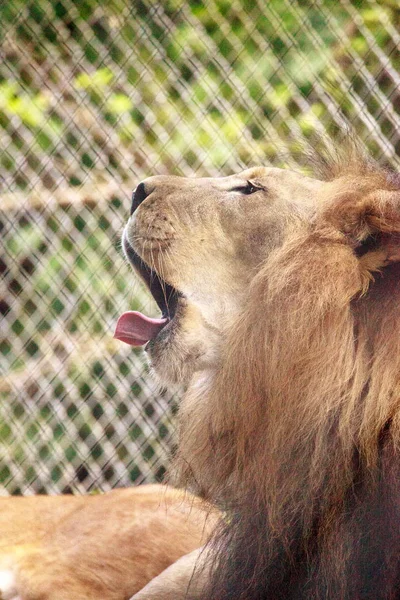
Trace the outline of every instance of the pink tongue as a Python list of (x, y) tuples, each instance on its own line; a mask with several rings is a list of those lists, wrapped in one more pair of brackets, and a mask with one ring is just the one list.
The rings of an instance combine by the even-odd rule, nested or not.
[(139, 346), (143, 345), (151, 339), (155, 337), (168, 321), (168, 318), (157, 319), (148, 317), (136, 311), (129, 311), (122, 314), (118, 319), (114, 335), (114, 338), (133, 346)]

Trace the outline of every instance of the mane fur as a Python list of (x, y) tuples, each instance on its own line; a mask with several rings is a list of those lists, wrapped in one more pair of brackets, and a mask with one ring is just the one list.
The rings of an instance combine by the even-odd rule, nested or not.
[(221, 366), (211, 384), (201, 381), (189, 391), (182, 404), (179, 451), (175, 463), (181, 480), (223, 507), (228, 517), (211, 543), (214, 555), (212, 582), (201, 600), (322, 600), (391, 599), (400, 597), (400, 457), (400, 269), (397, 252), (400, 230), (400, 179), (365, 159), (353, 144), (345, 156), (336, 154), (322, 161), (324, 176), (327, 181), (317, 214), (310, 222), (295, 216), (291, 232), (284, 244), (267, 258), (252, 282), (246, 306), (226, 336)]

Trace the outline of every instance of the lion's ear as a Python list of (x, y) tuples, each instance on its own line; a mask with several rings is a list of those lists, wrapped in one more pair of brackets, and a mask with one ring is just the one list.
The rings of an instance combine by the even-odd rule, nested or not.
[(327, 203), (320, 214), (322, 227), (333, 228), (342, 239), (351, 245), (356, 255), (358, 256), (363, 284), (363, 293), (367, 290), (369, 284), (374, 278), (373, 273), (381, 270), (392, 263), (400, 262), (400, 190), (387, 190), (382, 189), (364, 194), (357, 191), (349, 194), (337, 195), (332, 202)]
[(374, 281), (374, 273), (381, 272), (386, 267), (393, 263), (400, 262), (400, 233), (393, 234), (382, 234), (369, 237), (366, 241), (356, 248), (356, 253), (359, 258), (359, 262), (362, 284), (362, 293), (366, 292), (371, 282)]

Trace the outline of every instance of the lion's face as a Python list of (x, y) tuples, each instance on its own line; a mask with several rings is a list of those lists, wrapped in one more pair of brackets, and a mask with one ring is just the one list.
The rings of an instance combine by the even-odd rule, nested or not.
[(116, 335), (128, 343), (139, 345), (147, 342), (146, 348), (155, 371), (164, 384), (187, 383), (194, 372), (217, 365), (223, 335), (245, 302), (250, 283), (260, 265), (274, 249), (283, 243), (294, 217), (309, 216), (313, 211), (323, 182), (306, 177), (298, 173), (274, 168), (252, 168), (234, 176), (196, 179), (167, 176), (157, 176), (146, 179), (137, 188), (133, 196), (132, 213), (123, 235), (123, 247), (129, 260), (148, 285), (163, 314), (163, 320), (150, 320), (137, 313), (125, 313)]

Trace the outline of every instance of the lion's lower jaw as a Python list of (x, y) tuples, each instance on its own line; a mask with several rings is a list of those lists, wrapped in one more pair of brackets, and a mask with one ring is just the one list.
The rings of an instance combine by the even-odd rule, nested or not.
[(169, 352), (162, 355), (158, 353), (154, 356), (151, 350), (148, 351), (150, 367), (153, 377), (160, 387), (166, 388), (173, 393), (185, 387), (189, 384), (195, 370), (195, 363), (191, 358), (184, 354), (180, 357), (175, 354), (172, 357)]
[(204, 325), (195, 308), (187, 305), (182, 315), (178, 314), (168, 326), (164, 328), (154, 341), (149, 342), (146, 348), (151, 367), (161, 385), (174, 390), (178, 388), (187, 387), (196, 373), (215, 369), (219, 361), (221, 340), (218, 334)]
[(175, 343), (166, 345), (155, 345), (147, 349), (147, 353), (152, 373), (159, 385), (167, 388), (173, 392), (183, 388), (187, 388), (192, 381), (195, 374), (201, 372), (207, 372), (214, 369), (216, 362), (213, 358), (213, 353), (208, 349), (202, 345), (198, 344), (193, 347), (187, 346), (176, 341)]

